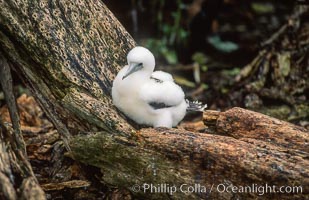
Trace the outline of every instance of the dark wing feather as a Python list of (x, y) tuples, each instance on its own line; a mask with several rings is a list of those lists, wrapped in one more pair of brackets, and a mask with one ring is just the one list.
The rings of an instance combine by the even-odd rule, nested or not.
[(158, 83), (162, 83), (164, 82), (160, 79), (156, 78), (152, 76), (149, 78), (151, 79)]
[(163, 80), (158, 81), (154, 80), (155, 81), (150, 81), (145, 84), (141, 89), (139, 94), (141, 99), (142, 99), (155, 110), (160, 109), (172, 107), (179, 105), (184, 99), (184, 93), (181, 88), (172, 81), (161, 81)]
[(159, 109), (172, 107), (172, 105), (166, 105), (165, 103), (159, 102), (152, 102), (148, 103), (152, 108), (156, 110)]

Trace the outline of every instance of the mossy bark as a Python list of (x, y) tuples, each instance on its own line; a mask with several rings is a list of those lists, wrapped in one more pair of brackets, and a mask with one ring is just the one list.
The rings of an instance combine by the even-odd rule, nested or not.
[(1, 10), (0, 15), (0, 40), (1, 50), (12, 64), (17, 72), (24, 81), (62, 135), (65, 139), (81, 131), (93, 131), (101, 129), (108, 131), (128, 132), (131, 128), (118, 114), (113, 107), (109, 96), (113, 79), (119, 68), (126, 63), (125, 56), (135, 43), (119, 22), (100, 0), (86, 1), (17, 1), (2, 1), (0, 3)]
[[(211, 192), (210, 188), (221, 183), (230, 185), (257, 184), (263, 184), (271, 180), (270, 184), (293, 184), (308, 184), (307, 168), (308, 158), (295, 151), (281, 153), (287, 149), (263, 141), (250, 139), (240, 140), (231, 137), (189, 132), (177, 129), (144, 129), (137, 131), (120, 115), (112, 104), (110, 94), (112, 81), (120, 67), (124, 65), (127, 52), (136, 44), (131, 37), (102, 2), (97, 0), (81, 1), (66, 0), (44, 1), (26, 1), (0, 0), (0, 50), (12, 65), (58, 130), (70, 151), (70, 155), (83, 163), (101, 168), (103, 175), (101, 181), (109, 185), (130, 189), (135, 184), (142, 187), (144, 183), (176, 185), (178, 187), (182, 184), (192, 185), (197, 183), (204, 186), (208, 189), (202, 193), (196, 192), (178, 192), (172, 195), (168, 192), (154, 193), (140, 191), (135, 195), (157, 199), (176, 198), (197, 198), (229, 199), (241, 197), (255, 199), (260, 194), (254, 193), (240, 194)], [(296, 194), (296, 198), (300, 199), (308, 195), (308, 188), (302, 193)], [(281, 166), (288, 168), (288, 175)], [(260, 165), (270, 159), (271, 163)], [(232, 123), (227, 119), (226, 124)]]

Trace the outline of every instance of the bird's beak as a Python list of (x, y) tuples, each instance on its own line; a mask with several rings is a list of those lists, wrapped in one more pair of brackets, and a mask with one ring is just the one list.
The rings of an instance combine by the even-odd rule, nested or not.
[(143, 67), (142, 63), (131, 63), (129, 66), (129, 67), (126, 73), (123, 77), (122, 79), (124, 79), (129, 76), (129, 75), (142, 69)]

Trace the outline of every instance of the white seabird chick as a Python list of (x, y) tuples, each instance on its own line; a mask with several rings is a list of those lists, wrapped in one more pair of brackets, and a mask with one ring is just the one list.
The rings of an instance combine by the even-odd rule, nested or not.
[(113, 104), (122, 112), (137, 123), (157, 127), (175, 127), (184, 117), (187, 110), (201, 111), (206, 107), (197, 102), (190, 102), (186, 100), (184, 93), (180, 86), (174, 83), (173, 77), (168, 73), (161, 71), (157, 71), (153, 72), (155, 67), (155, 59), (152, 53), (146, 48), (138, 46), (134, 48), (128, 53), (127, 58), (128, 65), (121, 69), (113, 82), (112, 93)]

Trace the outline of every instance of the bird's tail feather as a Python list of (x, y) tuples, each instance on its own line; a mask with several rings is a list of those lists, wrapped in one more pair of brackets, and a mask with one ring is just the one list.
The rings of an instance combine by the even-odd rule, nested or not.
[(187, 111), (194, 111), (203, 112), (206, 107), (207, 109), (207, 104), (204, 104), (204, 106), (201, 102), (197, 101), (190, 101), (187, 99), (186, 98), (186, 102), (188, 106), (187, 109)]

